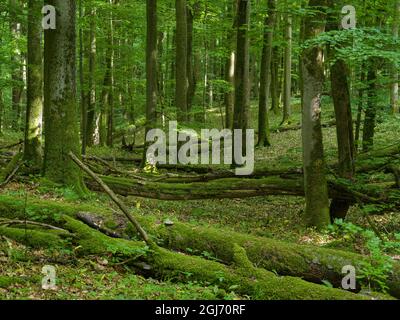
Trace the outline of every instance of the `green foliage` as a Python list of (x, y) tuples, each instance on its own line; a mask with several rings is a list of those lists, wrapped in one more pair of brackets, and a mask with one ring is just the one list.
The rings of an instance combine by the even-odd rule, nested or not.
[(357, 243), (368, 257), (368, 259), (361, 262), (361, 267), (357, 272), (357, 277), (362, 283), (370, 289), (372, 288), (381, 290), (382, 292), (386, 292), (388, 288), (386, 284), (393, 267), (393, 259), (387, 254), (391, 252), (400, 253), (400, 244), (396, 241), (387, 240), (387, 239), (382, 240), (372, 231), (342, 220), (338, 219), (329, 228), (330, 233), (336, 237), (339, 237), (346, 241), (353, 243)]

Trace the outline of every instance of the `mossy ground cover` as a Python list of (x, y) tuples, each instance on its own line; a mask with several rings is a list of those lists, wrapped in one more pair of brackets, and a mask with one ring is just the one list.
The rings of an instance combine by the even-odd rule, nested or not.
[[(83, 259), (76, 259), (71, 252), (55, 252), (29, 249), (12, 241), (1, 241), (0, 246), (0, 299), (117, 299), (121, 300), (132, 299), (168, 299), (243, 299), (233, 293), (227, 293), (214, 286), (209, 286), (199, 283), (190, 282), (184, 283), (163, 282), (133, 274), (131, 270), (123, 265), (117, 265), (103, 257), (93, 256), (88, 256)], [(56, 288), (52, 290), (42, 290), (41, 281), (44, 276), (41, 272), (44, 265), (51, 265), (56, 267)]]

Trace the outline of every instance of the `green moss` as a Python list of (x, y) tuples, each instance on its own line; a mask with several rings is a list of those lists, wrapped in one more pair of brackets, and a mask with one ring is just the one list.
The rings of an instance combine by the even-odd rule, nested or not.
[(0, 182), (4, 182), (6, 179), (12, 172), (16, 167), (18, 163), (22, 160), (23, 154), (21, 153), (19, 153), (14, 156), (4, 169), (0, 171)]
[(27, 230), (15, 228), (5, 227), (0, 227), (0, 235), (1, 235), (34, 248), (54, 248), (61, 247), (65, 246), (65, 241), (61, 240), (59, 236), (55, 233), (50, 232), (44, 232), (33, 230), (27, 229)]
[[(157, 222), (157, 218), (138, 216), (138, 220), (149, 234), (158, 238), (163, 246), (184, 252), (188, 247), (198, 252), (208, 252), (214, 257), (227, 263), (234, 263), (234, 242), (245, 250), (248, 258), (255, 267), (275, 270), (278, 274), (295, 276), (308, 280), (318, 282), (322, 279), (328, 280), (334, 285), (339, 287), (343, 276), (341, 272), (344, 265), (353, 264), (356, 268), (365, 258), (360, 255), (337, 250), (294, 244), (261, 237), (252, 236), (226, 230), (209, 227), (205, 228), (177, 222), (171, 227), (167, 227)], [(111, 254), (126, 256), (139, 256), (147, 253), (147, 248), (144, 243), (110, 238), (96, 231), (82, 223), (68, 216), (74, 216), (78, 211), (95, 212), (106, 220), (112, 216), (108, 210), (89, 206), (34, 199), (29, 199), (28, 208), (37, 214), (42, 214), (44, 210), (48, 210), (49, 217), (55, 215), (50, 213), (65, 214), (65, 218), (60, 218), (59, 225), (78, 235), (77, 244), (81, 252), (88, 253)], [(15, 211), (23, 215), (24, 201), (16, 197), (0, 195), (1, 215), (15, 216)], [(391, 294), (399, 297), (400, 279), (399, 265), (395, 264), (393, 273), (388, 282)], [(195, 258), (200, 267), (191, 266), (188, 270), (198, 270), (211, 267), (210, 261), (195, 257), (188, 257), (181, 254), (172, 253), (175, 260), (183, 256), (188, 259)], [(178, 268), (181, 272), (171, 271), (168, 275), (177, 275), (182, 276), (182, 272), (191, 272)], [(174, 268), (180, 266), (173, 264)], [(209, 274), (204, 278), (209, 279)]]
[(5, 289), (9, 287), (14, 284), (21, 283), (25, 282), (24, 279), (20, 278), (20, 277), (2, 276), (0, 274), (0, 288), (5, 288)]
[[(285, 179), (275, 176), (256, 179), (231, 178), (227, 179), (220, 179), (207, 182), (207, 187), (205, 188), (204, 183), (200, 182), (184, 183), (146, 182), (145, 184), (139, 184), (136, 180), (126, 178), (107, 176), (101, 176), (101, 179), (115, 192), (122, 195), (143, 196), (150, 198), (173, 200), (188, 199), (205, 199), (226, 197), (230, 198), (244, 190), (249, 194), (254, 195), (266, 195), (272, 191), (275, 195), (277, 189), (281, 190), (283, 194), (301, 194), (303, 189), (302, 179), (295, 180)], [(87, 181), (90, 186), (96, 190), (100, 190), (98, 186), (89, 179)]]
[(135, 256), (140, 256), (146, 253), (147, 249), (146, 245), (142, 242), (129, 241), (124, 239), (119, 239), (111, 238), (93, 229), (81, 222), (68, 216), (62, 217), (65, 221), (64, 227), (78, 236), (79, 252), (83, 254), (112, 254), (130, 257)]
[(247, 270), (250, 272), (250, 271), (255, 268), (248, 258), (246, 253), (245, 249), (241, 247), (236, 244), (234, 244), (233, 249), (233, 259), (235, 263), (235, 265), (239, 267)]
[(38, 199), (33, 197), (28, 197), (26, 204), (25, 201), (25, 197), (2, 194), (0, 197), (0, 217), (18, 219), (25, 219), (25, 218), (36, 221), (52, 223), (60, 221), (61, 215), (68, 215), (73, 216), (80, 211), (85, 211), (98, 212), (105, 216), (112, 214), (103, 208), (77, 203), (61, 202)]
[[(250, 296), (254, 299), (272, 300), (305, 299), (330, 300), (337, 299), (341, 300), (368, 299), (366, 296), (358, 295), (342, 290), (330, 288), (315, 284), (309, 283), (298, 278), (290, 277), (279, 277), (263, 269), (253, 268), (249, 269), (241, 267), (237, 268), (231, 268), (219, 263), (205, 260), (199, 257), (189, 256), (168, 251), (164, 249), (159, 249), (154, 256), (154, 260), (152, 264), (156, 270), (159, 276), (181, 280), (186, 278), (216, 285), (221, 288), (228, 291), (234, 287), (236, 293)], [(243, 249), (236, 249), (237, 257), (241, 264), (248, 266)]]

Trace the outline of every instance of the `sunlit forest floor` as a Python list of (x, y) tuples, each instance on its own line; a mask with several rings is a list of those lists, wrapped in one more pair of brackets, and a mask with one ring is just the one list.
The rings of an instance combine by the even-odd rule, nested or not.
[[(195, 282), (175, 283), (173, 279), (166, 279), (162, 282), (133, 274), (126, 266), (96, 256), (81, 258), (76, 257), (69, 249), (64, 252), (35, 251), (9, 240), (0, 242), (0, 299), (249, 299), (245, 297), (236, 295), (233, 287), (232, 292), (223, 291), (216, 286)], [(363, 253), (364, 248), (358, 238), (333, 229), (322, 233), (304, 227), (302, 220), (304, 198), (283, 196), (270, 196), (245, 199), (201, 200), (191, 201), (162, 201), (129, 197), (123, 200), (131, 207), (139, 208), (140, 214), (151, 214), (163, 219), (177, 220), (196, 225), (210, 226), (297, 243), (304, 243)], [(294, 130), (278, 133), (272, 133), (272, 148), (256, 149), (256, 166), (279, 166), (286, 165), (301, 167), (301, 130)], [(108, 206), (118, 210), (104, 194), (92, 194), (85, 200), (80, 199), (69, 189), (55, 189), (38, 183), (39, 177), (33, 177), (29, 183), (15, 182), (9, 184), (3, 193), (24, 195), (28, 192), (28, 202), (30, 197), (37, 197), (75, 203), (85, 202), (100, 207)], [(375, 148), (380, 148), (397, 143), (400, 129), (400, 119), (389, 116), (379, 118), (375, 140)], [(384, 215), (373, 216), (372, 221), (377, 229), (390, 238), (400, 229), (400, 215), (396, 212), (389, 212)], [(336, 163), (336, 127), (323, 128), (325, 152), (328, 163)], [(56, 265), (57, 279), (57, 289), (45, 291), (41, 287), (41, 269), (45, 264)], [(351, 209), (347, 222), (368, 229), (370, 225), (360, 208), (356, 206)], [(130, 155), (120, 150), (119, 145), (113, 151), (106, 148), (93, 148), (87, 153), (101, 155)], [(16, 141), (21, 137), (6, 132), (1, 138), (0, 145), (6, 145)], [(271, 114), (271, 127), (274, 131), (281, 121), (280, 116)], [(324, 113), (324, 123), (334, 118), (333, 110), (328, 109)], [(292, 124), (299, 123), (299, 112), (295, 109), (295, 115), (292, 119)], [(202, 252), (198, 255), (210, 258), (208, 252)], [(369, 174), (369, 181), (379, 178)]]

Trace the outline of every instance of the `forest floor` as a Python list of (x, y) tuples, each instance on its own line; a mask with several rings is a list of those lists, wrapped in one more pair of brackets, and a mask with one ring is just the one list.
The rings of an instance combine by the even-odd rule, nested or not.
[[(0, 242), (0, 299), (248, 299), (249, 297), (237, 295), (232, 287), (232, 292), (227, 292), (206, 283), (195, 282), (177, 283), (168, 280), (163, 282), (133, 274), (128, 267), (107, 260), (103, 257), (89, 256), (77, 259), (71, 251), (32, 250), (8, 239)], [(333, 228), (323, 233), (304, 227), (302, 220), (304, 198), (283, 196), (269, 196), (244, 199), (202, 200), (190, 201), (167, 201), (144, 199), (129, 197), (124, 199), (126, 204), (139, 210), (141, 215), (151, 214), (162, 219), (171, 219), (195, 225), (211, 226), (235, 231), (297, 243), (336, 248), (361, 253), (365, 253), (359, 238)], [(301, 166), (301, 131), (294, 130), (272, 134), (272, 147), (256, 150), (256, 165), (283, 166), (281, 165)], [(33, 177), (31, 183), (11, 182), (1, 193), (24, 196), (27, 192), (28, 198), (54, 199), (71, 203), (88, 203), (97, 206), (116, 208), (104, 194), (91, 194), (88, 199), (82, 200), (70, 189), (55, 189), (39, 183), (40, 179)], [(396, 138), (400, 129), (400, 121), (391, 117), (379, 118), (374, 147), (378, 148), (397, 143)], [(400, 228), (400, 215), (396, 212), (389, 212), (384, 215), (372, 216), (372, 222), (381, 233), (393, 238)], [(326, 155), (328, 163), (336, 163), (336, 128), (332, 127), (323, 129)], [(41, 289), (42, 268), (45, 263), (56, 267), (57, 288), (53, 290), (45, 290)], [(362, 209), (356, 206), (351, 209), (347, 222), (365, 229), (370, 228), (370, 223), (366, 220)], [(99, 155), (128, 155), (119, 149), (93, 148), (87, 153)], [(17, 135), (5, 133), (0, 140), (0, 145), (7, 145), (20, 139)], [(271, 129), (277, 129), (281, 118), (272, 114)], [(333, 111), (328, 109), (324, 116), (324, 122), (333, 119)], [(292, 124), (297, 124), (300, 120), (294, 116)], [(202, 252), (201, 255), (211, 259), (208, 252)], [(17, 280), (9, 284), (10, 277)]]

